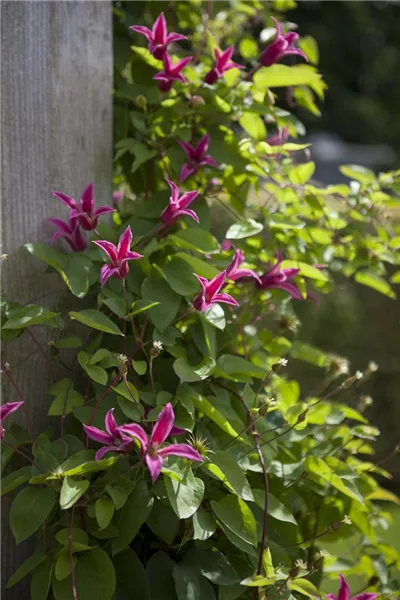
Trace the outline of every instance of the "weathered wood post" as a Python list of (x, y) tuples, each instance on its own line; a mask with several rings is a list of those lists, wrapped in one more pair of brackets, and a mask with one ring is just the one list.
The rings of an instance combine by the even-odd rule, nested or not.
[[(66, 216), (65, 211), (51, 195), (51, 190), (58, 189), (77, 197), (89, 181), (94, 181), (97, 204), (109, 204), (112, 190), (112, 10), (110, 1), (28, 1), (18, 2), (5, 0), (0, 5), (1, 14), (2, 182), (2, 253), (8, 253), (8, 259), (3, 264), (3, 290), (6, 297), (24, 303), (33, 301), (44, 306), (52, 306), (57, 300), (58, 279), (44, 278), (44, 267), (22, 247), (26, 241), (49, 241), (52, 229), (46, 221), (49, 216)], [(49, 382), (45, 364), (39, 353), (17, 366), (13, 373), (20, 387), (36, 432), (45, 421), (48, 403), (46, 393)], [(30, 552), (30, 543), (24, 543), (16, 548), (8, 526), (8, 503), (4, 503), (2, 518), (2, 591), (6, 600), (30, 598), (26, 581), (4, 592), (8, 577)], [(13, 366), (34, 350), (24, 334), (23, 339), (7, 344), (4, 358)], [(3, 402), (18, 400), (8, 381), (3, 381)]]

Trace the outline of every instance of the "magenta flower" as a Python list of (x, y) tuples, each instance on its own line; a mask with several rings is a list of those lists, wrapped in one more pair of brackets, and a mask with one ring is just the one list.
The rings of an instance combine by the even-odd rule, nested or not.
[(199, 219), (196, 213), (192, 210), (188, 209), (188, 206), (195, 200), (199, 193), (198, 191), (185, 192), (179, 197), (179, 190), (178, 186), (169, 180), (167, 178), (166, 180), (170, 187), (171, 191), (170, 202), (166, 209), (162, 213), (160, 218), (165, 225), (170, 225), (181, 216), (189, 216), (199, 223)]
[(186, 84), (186, 80), (181, 72), (186, 65), (191, 61), (193, 57), (187, 57), (180, 60), (175, 64), (173, 64), (172, 59), (166, 54), (163, 56), (164, 70), (154, 75), (153, 79), (158, 82), (158, 87), (161, 92), (167, 92), (171, 90), (174, 81), (179, 81)]
[(105, 424), (106, 432), (103, 431), (93, 426), (83, 425), (84, 431), (89, 438), (103, 444), (103, 447), (96, 452), (95, 459), (98, 460), (102, 458), (108, 452), (116, 452), (121, 453), (130, 451), (133, 447), (133, 443), (131, 438), (123, 434), (117, 424), (113, 415), (114, 409), (110, 409), (105, 416)]
[(85, 189), (81, 196), (79, 204), (71, 197), (61, 192), (53, 191), (52, 194), (60, 200), (65, 205), (70, 209), (69, 221), (77, 220), (83, 229), (89, 231), (95, 229), (97, 225), (99, 217), (103, 215), (114, 211), (113, 208), (106, 206), (102, 206), (94, 210), (94, 205), (95, 201), (94, 196), (94, 184), (90, 183)]
[(133, 237), (130, 226), (129, 225), (120, 237), (117, 248), (113, 243), (104, 240), (100, 241), (92, 241), (98, 246), (104, 250), (110, 260), (110, 264), (106, 264), (101, 268), (100, 279), (101, 286), (104, 286), (106, 282), (111, 276), (120, 279), (124, 279), (128, 276), (129, 268), (128, 261), (142, 258), (142, 255), (136, 252), (131, 252), (130, 249)]
[(238, 249), (235, 249), (234, 257), (233, 257), (232, 261), (226, 270), (226, 278), (232, 281), (236, 281), (241, 279), (245, 277), (250, 277), (261, 283), (259, 276), (252, 270), (248, 269), (239, 269), (240, 265), (246, 260), (242, 251)]
[(231, 46), (226, 50), (222, 52), (217, 48), (215, 48), (215, 60), (214, 64), (212, 68), (205, 77), (205, 82), (211, 85), (216, 83), (223, 75), (227, 71), (234, 68), (241, 69), (246, 68), (242, 65), (240, 65), (230, 60), (234, 52), (234, 46)]
[(302, 50), (294, 46), (299, 36), (296, 32), (289, 32), (283, 35), (280, 23), (276, 19), (272, 17), (276, 27), (276, 36), (274, 40), (262, 53), (260, 57), (260, 63), (264, 66), (268, 67), (278, 62), (283, 58), (289, 55), (297, 55), (303, 57), (308, 62), (307, 56), (305, 54)]
[(152, 29), (142, 26), (131, 26), (130, 29), (145, 36), (149, 43), (149, 51), (156, 59), (162, 59), (166, 52), (167, 47), (170, 43), (186, 39), (186, 36), (172, 32), (173, 33), (168, 34), (166, 20), (162, 11), (154, 23)]
[(232, 246), (232, 243), (227, 239), (226, 239), (221, 243), (221, 247), (220, 245), (222, 251), (229, 251)]
[(285, 128), (280, 129), (275, 133), (267, 138), (267, 143), (271, 146), (280, 146), (284, 144), (287, 140), (289, 136), (289, 131), (288, 127), (283, 127)]
[(218, 169), (218, 165), (210, 155), (206, 154), (210, 143), (210, 136), (207, 134), (200, 139), (196, 147), (186, 142), (180, 141), (178, 142), (186, 154), (187, 162), (183, 165), (180, 173), (179, 180), (181, 182), (185, 181), (188, 177), (195, 174), (203, 166), (210, 166)]
[(3, 422), (11, 413), (17, 411), (20, 406), (24, 404), (25, 403), (21, 401), (19, 402), (13, 402), (7, 403), (1, 406), (0, 409), (0, 439), (3, 439), (4, 437), (5, 430), (3, 426)]
[(351, 597), (350, 594), (350, 590), (348, 585), (343, 575), (339, 574), (340, 584), (339, 590), (337, 596), (333, 594), (327, 594), (326, 598), (330, 600), (375, 600), (378, 594), (374, 593), (361, 593), (355, 596)]
[(49, 222), (57, 227), (59, 229), (51, 236), (51, 242), (53, 242), (60, 238), (65, 239), (73, 251), (82, 251), (86, 249), (87, 245), (86, 241), (84, 237), (77, 221), (75, 220), (67, 222), (60, 219), (54, 218), (49, 218), (48, 221)]
[(288, 292), (294, 299), (301, 300), (303, 299), (299, 290), (295, 284), (290, 282), (301, 270), (296, 268), (281, 269), (280, 267), (282, 260), (280, 253), (277, 251), (277, 262), (270, 270), (260, 277), (260, 282), (256, 281), (257, 287), (261, 289), (282, 289)]
[(168, 447), (160, 448), (172, 431), (175, 417), (172, 406), (169, 402), (158, 416), (149, 440), (145, 431), (140, 425), (134, 424), (130, 424), (119, 427), (120, 431), (131, 436), (139, 441), (141, 448), (141, 452), (146, 462), (153, 483), (157, 480), (163, 465), (163, 458), (171, 455), (202, 462), (202, 457), (193, 447), (187, 444), (170, 444)]
[(225, 282), (226, 276), (226, 271), (223, 271), (216, 276), (210, 281), (203, 277), (195, 275), (200, 283), (202, 290), (195, 298), (193, 301), (193, 307), (203, 313), (206, 310), (215, 303), (226, 303), (234, 306), (238, 306), (238, 302), (231, 296), (225, 293), (219, 293)]

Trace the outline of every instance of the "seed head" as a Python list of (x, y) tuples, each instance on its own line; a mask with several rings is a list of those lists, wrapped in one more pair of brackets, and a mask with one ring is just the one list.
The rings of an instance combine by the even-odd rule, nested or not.
[(350, 517), (347, 515), (345, 515), (342, 521), (342, 523), (348, 525), (352, 525), (352, 521)]
[(155, 358), (155, 357), (159, 356), (162, 351), (163, 351), (163, 347), (162, 342), (158, 341), (153, 341), (153, 343), (152, 347), (150, 351), (151, 356)]

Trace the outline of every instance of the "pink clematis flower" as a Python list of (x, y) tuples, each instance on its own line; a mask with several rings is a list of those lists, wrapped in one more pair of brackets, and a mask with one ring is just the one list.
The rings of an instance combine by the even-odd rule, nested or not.
[(282, 29), (280, 24), (276, 19), (272, 17), (276, 27), (276, 36), (274, 40), (262, 53), (260, 57), (260, 63), (264, 66), (268, 67), (278, 62), (283, 58), (289, 55), (297, 55), (302, 57), (308, 62), (307, 56), (305, 54), (301, 49), (295, 48), (295, 44), (300, 35), (294, 32), (289, 32), (285, 34), (282, 34)]
[(261, 289), (281, 289), (286, 291), (295, 299), (302, 300), (303, 298), (299, 290), (294, 283), (289, 282), (300, 272), (300, 269), (295, 268), (281, 269), (280, 267), (282, 260), (280, 253), (277, 251), (277, 262), (270, 270), (260, 277), (260, 282), (256, 281), (257, 287)]
[(19, 402), (13, 402), (7, 403), (1, 406), (0, 409), (0, 439), (3, 439), (4, 437), (5, 430), (3, 426), (3, 422), (9, 415), (17, 410), (20, 406), (24, 404), (25, 403), (21, 401)]
[(85, 189), (82, 194), (79, 204), (71, 197), (61, 192), (53, 191), (52, 194), (60, 200), (65, 205), (70, 209), (69, 219), (71, 222), (77, 220), (83, 229), (89, 231), (95, 229), (97, 225), (99, 217), (103, 215), (114, 211), (113, 207), (103, 206), (96, 209), (94, 207), (95, 200), (94, 197), (94, 184), (90, 183)]
[(123, 434), (117, 424), (113, 415), (114, 409), (110, 409), (105, 416), (105, 424), (106, 432), (103, 431), (93, 426), (83, 425), (84, 431), (89, 438), (103, 444), (103, 447), (96, 452), (95, 459), (98, 460), (102, 458), (108, 452), (116, 452), (121, 453), (130, 451), (133, 447), (133, 443), (131, 438)]
[(227, 71), (234, 68), (241, 69), (245, 68), (244, 66), (236, 63), (230, 60), (234, 52), (234, 46), (231, 46), (226, 50), (222, 52), (217, 48), (215, 48), (215, 62), (212, 68), (205, 77), (205, 82), (211, 85), (216, 83), (223, 75)]
[(192, 210), (188, 209), (188, 206), (195, 200), (199, 193), (198, 191), (185, 192), (179, 197), (179, 190), (178, 186), (166, 178), (166, 180), (171, 190), (170, 202), (166, 209), (162, 213), (160, 218), (165, 225), (170, 225), (181, 216), (189, 216), (199, 223), (199, 219), (196, 213)]
[(240, 265), (246, 260), (242, 251), (238, 249), (235, 249), (234, 257), (233, 257), (232, 261), (226, 270), (226, 278), (232, 281), (236, 281), (246, 277), (250, 277), (261, 283), (259, 276), (252, 270), (248, 269), (239, 269)]
[(133, 237), (130, 226), (129, 225), (120, 237), (117, 248), (112, 242), (101, 240), (92, 242), (101, 248), (102, 248), (109, 258), (110, 260), (110, 264), (106, 264), (101, 268), (100, 279), (101, 286), (104, 286), (106, 282), (111, 276), (120, 279), (124, 279), (128, 276), (129, 268), (128, 261), (142, 258), (142, 255), (136, 252), (131, 252), (130, 249)]
[(49, 218), (48, 221), (49, 222), (57, 227), (59, 229), (51, 236), (51, 242), (53, 242), (60, 238), (65, 239), (73, 251), (82, 251), (86, 249), (87, 245), (86, 241), (83, 235), (79, 225), (76, 220), (66, 222), (60, 219), (54, 218)]
[(280, 129), (275, 133), (267, 138), (267, 143), (271, 146), (280, 146), (284, 144), (287, 140), (289, 136), (289, 132), (288, 127), (283, 127), (285, 128)]
[(187, 162), (182, 167), (178, 181), (182, 182), (192, 175), (193, 175), (203, 166), (210, 166), (218, 169), (218, 165), (210, 155), (206, 154), (210, 143), (210, 136), (207, 134), (200, 139), (196, 147), (186, 142), (180, 141), (178, 142), (186, 154)]
[(343, 575), (339, 574), (340, 584), (339, 590), (337, 596), (333, 594), (327, 594), (326, 598), (330, 600), (375, 600), (378, 594), (374, 593), (361, 593), (355, 596), (351, 597), (350, 594), (350, 590), (348, 585)]
[(153, 483), (157, 480), (163, 465), (163, 458), (171, 455), (185, 458), (201, 462), (203, 461), (201, 455), (191, 446), (187, 444), (174, 444), (161, 448), (166, 439), (171, 433), (175, 417), (172, 406), (169, 402), (158, 416), (149, 439), (143, 428), (139, 425), (133, 423), (121, 426), (119, 430), (123, 433), (135, 438), (139, 441), (141, 448), (141, 452), (146, 462)]
[(169, 44), (177, 41), (187, 39), (186, 36), (172, 32), (173, 33), (168, 34), (166, 20), (162, 11), (154, 23), (152, 29), (142, 26), (131, 26), (130, 29), (145, 36), (149, 43), (149, 51), (156, 59), (162, 59), (165, 54)]
[(228, 251), (231, 249), (232, 245), (232, 244), (229, 239), (225, 239), (221, 244), (221, 251)]
[(238, 306), (238, 302), (231, 296), (225, 293), (219, 293), (225, 282), (226, 276), (226, 271), (223, 271), (212, 279), (210, 281), (203, 277), (195, 275), (200, 283), (202, 290), (195, 298), (193, 301), (193, 307), (203, 313), (206, 310), (215, 303), (224, 303), (235, 306)]
[(161, 92), (167, 92), (171, 90), (172, 86), (175, 81), (179, 81), (186, 84), (186, 80), (181, 72), (186, 65), (191, 62), (193, 57), (187, 57), (180, 60), (175, 64), (173, 64), (172, 60), (166, 53), (163, 58), (164, 70), (154, 75), (153, 79), (158, 82), (158, 87)]

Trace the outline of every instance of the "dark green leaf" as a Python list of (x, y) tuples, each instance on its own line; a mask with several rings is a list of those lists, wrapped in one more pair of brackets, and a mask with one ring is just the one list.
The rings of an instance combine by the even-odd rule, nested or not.
[(91, 328), (111, 334), (116, 335), (123, 335), (117, 325), (110, 319), (105, 315), (99, 311), (92, 309), (89, 309), (78, 312), (71, 311), (69, 315), (72, 319), (76, 320)]
[(158, 551), (152, 555), (146, 565), (146, 570), (150, 584), (151, 594), (151, 600), (176, 600), (175, 587), (173, 576), (174, 563), (170, 557), (164, 552)]
[(185, 471), (185, 476), (183, 481), (178, 481), (174, 478), (166, 477), (164, 479), (168, 497), (172, 507), (179, 519), (185, 519), (191, 517), (199, 507), (203, 499), (205, 486), (202, 480), (194, 476), (190, 468)]
[(129, 600), (135, 598), (142, 600), (151, 600), (149, 577), (143, 565), (132, 548), (128, 548), (113, 558), (117, 581), (117, 598), (123, 600)]
[(148, 301), (155, 301), (160, 303), (159, 305), (149, 309), (149, 316), (156, 327), (162, 332), (170, 325), (177, 315), (180, 306), (181, 300), (180, 296), (171, 289), (167, 282), (152, 276), (146, 278), (142, 286), (142, 294), (144, 299)]
[(113, 540), (112, 545), (112, 554), (115, 555), (126, 549), (137, 534), (150, 513), (154, 500), (145, 482), (141, 481), (137, 485), (133, 492), (129, 496), (127, 501), (121, 510), (119, 523), (120, 524), (118, 537)]
[(46, 560), (47, 556), (44, 552), (39, 551), (27, 558), (13, 574), (7, 582), (6, 589), (10, 588), (23, 578), (29, 573), (37, 567)]
[(98, 523), (100, 530), (104, 529), (108, 526), (112, 519), (114, 514), (114, 502), (110, 498), (104, 497), (100, 497), (96, 502), (95, 508), (96, 512), (96, 519)]
[(236, 535), (246, 542), (255, 546), (257, 545), (257, 531), (256, 522), (250, 509), (245, 502), (236, 496), (230, 494), (217, 502), (213, 501), (211, 503), (214, 512), (219, 520), (220, 520)]
[(60, 505), (61, 509), (65, 510), (71, 508), (87, 490), (89, 486), (89, 480), (81, 480), (79, 481), (75, 480), (70, 476), (65, 476), (62, 486), (60, 494)]
[(55, 505), (55, 490), (49, 487), (41, 488), (29, 486), (19, 492), (13, 501), (10, 511), (10, 525), (17, 544), (31, 536), (44, 522)]

